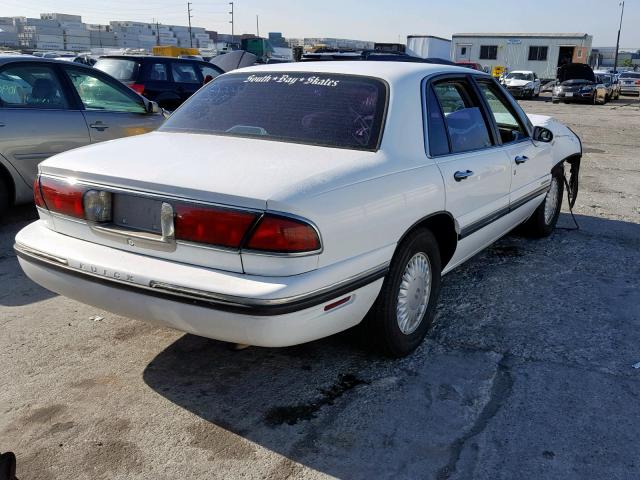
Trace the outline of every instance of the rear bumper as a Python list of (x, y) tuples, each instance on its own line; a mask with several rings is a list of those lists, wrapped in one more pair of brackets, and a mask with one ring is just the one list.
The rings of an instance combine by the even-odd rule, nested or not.
[[(48, 289), (81, 302), (122, 315), (171, 327), (199, 335), (226, 341), (272, 347), (286, 346), (318, 339), (354, 326), (362, 320), (378, 295), (388, 266), (382, 265), (353, 275), (337, 282), (329, 280), (336, 274), (323, 269), (289, 277), (260, 277), (216, 271), (116, 250), (52, 232), (38, 221), (24, 228), (17, 236), (15, 248), (21, 267), (31, 279)], [(325, 305), (349, 296), (349, 301), (325, 312)]]
[(633, 94), (635, 95), (640, 94), (640, 86), (621, 86), (620, 93), (623, 94)]

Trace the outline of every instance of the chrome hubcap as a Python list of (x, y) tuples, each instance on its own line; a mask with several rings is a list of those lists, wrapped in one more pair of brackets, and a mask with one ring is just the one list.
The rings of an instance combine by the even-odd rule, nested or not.
[(544, 212), (545, 222), (548, 226), (550, 224), (555, 214), (557, 208), (557, 204), (559, 199), (559, 182), (557, 178), (553, 176), (549, 192), (547, 194), (545, 201), (545, 208)]
[(421, 323), (426, 312), (430, 296), (432, 276), (431, 267), (428, 257), (423, 253), (417, 253), (410, 259), (405, 268), (400, 285), (397, 300), (397, 310), (396, 314), (397, 322), (401, 332), (406, 335), (409, 335), (415, 331)]

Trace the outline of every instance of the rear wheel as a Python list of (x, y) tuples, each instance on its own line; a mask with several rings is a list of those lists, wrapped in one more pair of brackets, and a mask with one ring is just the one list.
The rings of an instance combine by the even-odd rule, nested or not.
[(391, 263), (389, 273), (385, 279), (380, 293), (365, 322), (365, 327), (368, 339), (376, 348), (386, 355), (393, 357), (400, 357), (408, 355), (418, 347), (428, 331), (433, 319), (440, 290), (441, 260), (437, 241), (431, 232), (425, 228), (413, 232), (400, 244)]
[(545, 237), (551, 234), (557, 223), (561, 208), (564, 189), (564, 179), (562, 169), (558, 169), (553, 173), (550, 187), (545, 199), (524, 224), (525, 233), (532, 237), (539, 238)]

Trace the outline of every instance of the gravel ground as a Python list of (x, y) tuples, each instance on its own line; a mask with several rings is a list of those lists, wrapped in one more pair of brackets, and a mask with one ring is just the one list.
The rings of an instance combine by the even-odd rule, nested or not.
[[(157, 479), (234, 478), (257, 479), (312, 478), (557, 479), (640, 479), (639, 431), (640, 370), (631, 367), (640, 361), (640, 202), (640, 102), (632, 97), (603, 106), (553, 105), (546, 99), (522, 102), (528, 112), (555, 115), (582, 136), (586, 153), (582, 163), (581, 192), (575, 209), (580, 231), (558, 229), (551, 237), (536, 242), (511, 234), (444, 278), (440, 308), (428, 339), (412, 357), (396, 361), (382, 360), (363, 349), (352, 332), (297, 347), (282, 349), (252, 348), (234, 353), (226, 344), (160, 328), (97, 310), (45, 291), (22, 275), (11, 247), (15, 233), (34, 218), (33, 208), (17, 208), (0, 226), (0, 449), (17, 453), (19, 479)], [(560, 226), (571, 227), (570, 215), (563, 213)]]

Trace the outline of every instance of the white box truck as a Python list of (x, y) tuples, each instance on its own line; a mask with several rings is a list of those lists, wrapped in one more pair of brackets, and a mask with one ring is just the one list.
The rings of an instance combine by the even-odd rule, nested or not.
[(410, 55), (422, 58), (438, 58), (448, 60), (451, 58), (451, 41), (440, 37), (427, 35), (409, 35), (407, 38), (407, 44), (406, 53)]

